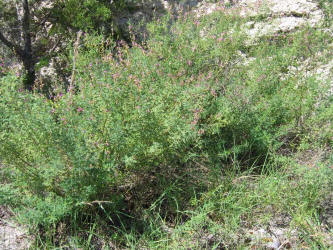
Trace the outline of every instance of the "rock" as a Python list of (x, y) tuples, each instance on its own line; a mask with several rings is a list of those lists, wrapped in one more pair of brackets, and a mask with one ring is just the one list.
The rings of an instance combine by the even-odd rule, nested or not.
[(241, 16), (256, 16), (259, 14), (278, 16), (296, 16), (300, 17), (309, 16), (315, 16), (319, 14), (322, 15), (321, 11), (316, 4), (308, 0), (282, 0), (284, 1), (278, 0), (241, 0), (239, 5), (242, 9)]
[(270, 10), (273, 15), (280, 15), (281, 13), (285, 15), (302, 16), (314, 15), (313, 14), (313, 12), (318, 11), (318, 6), (314, 3), (307, 0), (286, 0), (282, 1), (278, 0), (269, 0), (267, 4)]
[(297, 232), (293, 230), (294, 231), (289, 231), (288, 227), (284, 228), (274, 227), (269, 227), (266, 229), (261, 228), (249, 230), (247, 233), (247, 238), (249, 242), (250, 245), (256, 249), (257, 246), (260, 249), (286, 249), (288, 245), (291, 245), (291, 242), (295, 242), (298, 237), (297, 236)]
[(48, 66), (44, 66), (40, 68), (40, 70), (37, 74), (37, 80), (40, 85), (47, 85), (47, 86), (57, 81), (58, 79), (58, 75), (55, 67), (54, 62), (55, 59), (52, 59)]
[(199, 6), (198, 7), (198, 8), (193, 11), (196, 15), (198, 18), (205, 15), (208, 15), (219, 9), (219, 5), (215, 3), (204, 3)]
[[(307, 22), (303, 19), (294, 17), (280, 17), (282, 18), (273, 19), (272, 21), (268, 22), (258, 22), (253, 24), (252, 28), (250, 28), (247, 32), (248, 35), (253, 39), (257, 39), (260, 37), (269, 35), (273, 35), (279, 32), (289, 32), (295, 29), (295, 28), (305, 24)], [(252, 25), (252, 21), (250, 24)]]
[(243, 17), (247, 17), (260, 19), (260, 21), (250, 21), (244, 25), (245, 31), (250, 37), (248, 44), (252, 44), (259, 40), (262, 36), (269, 36), (280, 33), (290, 32), (302, 26), (309, 25), (313, 27), (320, 24), (323, 19), (323, 13), (318, 5), (308, 0), (286, 0), (282, 1), (278, 0), (242, 0), (239, 5), (241, 9), (240, 15)]

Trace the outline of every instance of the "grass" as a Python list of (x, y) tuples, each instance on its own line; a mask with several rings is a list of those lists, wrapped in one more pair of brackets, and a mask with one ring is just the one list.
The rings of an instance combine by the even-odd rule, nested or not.
[[(149, 24), (150, 38), (140, 45), (105, 41), (103, 37), (86, 35), (78, 55), (75, 85), (68, 89), (56, 82), (47, 98), (38, 91), (27, 93), (21, 91), (21, 79), (10, 73), (0, 78), (0, 143), (1, 174), (0, 203), (12, 208), (17, 220), (28, 227), (35, 240), (31, 249), (81, 248), (86, 249), (239, 249), (262, 247), (262, 242), (256, 242), (253, 235), (260, 229), (281, 228), (288, 236), (284, 244), (300, 248), (329, 249), (329, 235), (333, 230), (324, 225), (322, 217), (326, 213), (323, 203), (332, 192), (332, 127), (330, 122), (333, 109), (331, 96), (327, 95), (330, 86), (313, 74), (303, 74), (333, 59), (328, 47), (332, 45), (332, 37), (321, 29), (305, 27), (293, 33), (263, 38), (255, 45), (248, 45), (242, 29), (245, 20), (232, 13), (217, 13), (200, 19), (185, 17), (171, 25), (168, 18)], [(332, 15), (326, 7), (326, 16)]]
[[(280, 223), (281, 217), (285, 224), (281, 227), (291, 234), (296, 229), (298, 233), (297, 246), (302, 247), (328, 249), (327, 236), (321, 228), (319, 219), (321, 202), (332, 188), (332, 172), (328, 165), (322, 164), (312, 169), (307, 166), (297, 164), (294, 160), (284, 159), (284, 166), (277, 169), (271, 166), (267, 166), (267, 171), (258, 175), (244, 174), (223, 177), (228, 180), (218, 182), (215, 188), (197, 197), (194, 196), (190, 203), (192, 207), (187, 210), (179, 211), (177, 217), (171, 221), (167, 218), (162, 218), (161, 213), (163, 197), (145, 211), (145, 215), (139, 222), (132, 218), (133, 225), (129, 228), (124, 225), (116, 227), (108, 227), (100, 232), (95, 229), (106, 223), (98, 217), (90, 223), (90, 227), (76, 231), (76, 238), (72, 239), (78, 245), (86, 249), (103, 247), (107, 249), (111, 249), (121, 242), (120, 248), (141, 249), (145, 248), (152, 249), (186, 249), (190, 248), (199, 249), (207, 248), (212, 249), (224, 247), (230, 249), (241, 249), (250, 247), (248, 240), (251, 235), (248, 231), (245, 236), (246, 229), (265, 228), (269, 225), (275, 225)], [(82, 234), (86, 235), (82, 243)], [(55, 243), (49, 242), (49, 246)]]
[[(305, 239), (313, 245), (315, 241), (323, 247), (329, 247), (320, 234), (320, 229), (314, 227), (307, 222), (318, 223), (318, 206), (332, 185), (331, 181), (332, 173), (326, 166), (311, 171), (306, 167), (287, 164), (284, 169), (272, 170), (265, 174), (255, 175), (241, 175), (230, 177), (230, 182), (223, 182), (205, 194), (198, 200), (193, 201), (196, 205), (194, 211), (185, 211), (190, 219), (176, 227), (171, 235), (164, 239), (162, 243), (157, 242), (147, 248), (178, 249), (184, 249), (191, 247), (196, 249), (217, 247), (238, 248), (249, 247), (246, 236), (242, 232), (251, 228), (264, 228), (268, 225), (274, 223), (278, 216), (284, 216), (290, 219), (289, 225), (284, 225), (290, 229), (301, 228)], [(309, 239), (312, 231), (319, 233), (315, 238)], [(297, 169), (297, 173), (293, 173), (293, 168)], [(164, 242), (168, 242), (169, 246), (167, 248)], [(208, 237), (213, 234), (213, 238)]]

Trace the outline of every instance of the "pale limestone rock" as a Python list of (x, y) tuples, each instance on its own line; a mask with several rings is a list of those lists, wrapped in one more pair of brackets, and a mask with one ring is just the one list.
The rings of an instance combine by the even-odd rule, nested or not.
[(239, 5), (242, 9), (241, 15), (246, 16), (246, 15), (255, 16), (259, 14), (274, 15), (274, 16), (287, 15), (287, 16), (292, 15), (301, 17), (302, 16), (306, 16), (313, 15), (317, 11), (319, 10), (318, 5), (308, 0), (241, 0)]
[(55, 66), (55, 62), (54, 61), (58, 58), (52, 59), (48, 66), (41, 67), (38, 73), (37, 74), (37, 80), (39, 83), (40, 84), (48, 84), (56, 82), (58, 80), (58, 76), (57, 71)]
[(285, 1), (277, 0), (242, 0), (239, 5), (241, 9), (240, 15), (243, 17), (252, 17), (250, 18), (260, 17), (261, 21), (254, 22), (253, 20), (244, 25), (245, 31), (249, 36), (248, 45), (253, 44), (263, 36), (269, 36), (277, 33), (290, 32), (302, 26), (309, 25), (312, 27), (319, 25), (323, 17), (323, 13), (316, 3), (306, 0), (283, 0)]
[(218, 10), (219, 6), (218, 4), (214, 3), (203, 3), (205, 4), (201, 4), (198, 8), (193, 11), (196, 15), (199, 19), (199, 17), (211, 14), (217, 10)]
[(246, 233), (251, 242), (251, 246), (255, 247), (259, 247), (259, 249), (284, 249), (285, 243), (291, 241), (295, 241), (296, 238), (297, 240), (297, 233), (295, 230), (291, 230), (287, 227), (278, 227), (270, 226), (269, 228), (265, 229), (262, 228), (250, 230)]
[(291, 16), (290, 17), (286, 17), (276, 18), (269, 22), (258, 22), (253, 24), (252, 21), (253, 27), (247, 31), (248, 35), (252, 38), (260, 38), (261, 36), (272, 35), (279, 32), (289, 32), (301, 26), (306, 24), (306, 20), (299, 18)]
[(318, 10), (318, 6), (314, 3), (307, 0), (282, 0), (284, 1), (278, 0), (268, 0), (267, 5), (273, 15), (278, 15), (282, 13), (282, 14), (287, 15), (298, 15), (302, 16), (311, 14), (312, 11), (314, 11)]

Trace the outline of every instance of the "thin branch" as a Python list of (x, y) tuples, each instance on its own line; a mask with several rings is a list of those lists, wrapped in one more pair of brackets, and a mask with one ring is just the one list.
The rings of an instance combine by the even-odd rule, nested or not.
[(75, 43), (74, 44), (73, 64), (72, 73), (70, 84), (70, 90), (72, 91), (74, 87), (75, 76), (76, 66), (76, 61), (78, 54), (78, 49), (80, 41), (80, 38), (82, 34), (82, 33), (81, 29), (77, 34), (77, 38)]
[(48, 53), (51, 54), (55, 51), (62, 40), (61, 36), (59, 39), (58, 37), (58, 39), (54, 45), (50, 50)]
[(96, 204), (101, 205), (103, 203), (108, 203), (110, 204), (115, 202), (107, 201), (102, 201), (94, 200), (96, 201), (88, 202), (81, 202), (76, 205), (86, 205), (93, 206), (93, 204)]

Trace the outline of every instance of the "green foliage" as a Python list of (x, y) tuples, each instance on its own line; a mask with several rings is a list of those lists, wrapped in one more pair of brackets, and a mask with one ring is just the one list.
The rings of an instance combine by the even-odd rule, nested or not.
[(94, 29), (98, 29), (99, 26), (106, 25), (106, 21), (110, 21), (111, 14), (111, 10), (110, 1), (98, 0), (78, 1), (80, 0), (68, 0), (64, 1), (58, 1), (53, 9), (52, 14), (58, 21), (58, 23), (62, 24), (63, 28), (74, 28), (78, 30), (82, 30), (86, 31)]
[[(291, 183), (286, 183), (287, 177), (274, 182), (276, 176), (272, 175), (258, 184), (257, 195), (246, 199), (252, 190), (247, 185), (235, 186), (232, 182), (241, 171), (269, 173), (267, 163), (279, 153), (288, 154), (296, 151), (310, 140), (314, 140), (318, 145), (329, 146), (332, 142), (332, 130), (327, 119), (332, 116), (332, 99), (327, 94), (327, 87), (314, 76), (307, 76), (292, 69), (299, 67), (316, 52), (322, 52), (324, 47), (331, 41), (329, 35), (319, 30), (305, 29), (293, 34), (264, 39), (257, 45), (249, 47), (245, 42), (246, 38), (241, 29), (244, 20), (230, 14), (217, 13), (200, 19), (185, 17), (170, 25), (170, 18), (165, 18), (149, 25), (150, 39), (141, 46), (133, 41), (131, 48), (124, 42), (120, 42), (120, 47), (100, 36), (85, 35), (77, 60), (74, 85), (67, 92), (60, 87), (54, 89), (54, 94), (50, 100), (37, 93), (27, 93), (20, 90), (20, 80), (10, 75), (0, 79), (0, 160), (10, 170), (3, 174), (6, 178), (6, 186), (0, 190), (0, 202), (11, 204), (17, 196), (17, 206), (22, 208), (21, 219), (35, 225), (53, 228), (61, 221), (78, 223), (78, 219), (98, 212), (119, 229), (112, 237), (125, 241), (126, 247), (137, 240), (123, 231), (128, 229), (121, 218), (126, 213), (128, 218), (158, 213), (162, 221), (166, 218), (183, 218), (178, 214), (194, 205), (202, 209), (204, 216), (193, 217), (194, 228), (201, 224), (206, 215), (210, 214), (213, 221), (218, 221), (228, 218), (230, 211), (236, 209), (237, 218), (231, 218), (230, 225), (239, 223), (240, 216), (247, 215), (261, 200), (266, 206), (272, 201), (264, 198), (275, 194), (276, 206), (283, 207), (283, 189), (292, 189)], [(95, 23), (109, 18), (109, 14), (103, 6), (99, 9), (96, 1), (70, 1), (67, 12), (76, 16), (70, 19), (78, 29), (94, 27)], [(290, 204), (287, 208), (294, 213), (304, 197), (308, 202), (306, 211), (313, 210), (310, 203), (319, 201), (314, 197), (325, 184), (321, 182), (311, 182), (312, 175), (304, 178), (305, 189), (301, 192), (289, 193)], [(101, 19), (90, 18), (82, 20), (90, 4), (93, 5)], [(151, 231), (158, 230), (157, 219), (150, 226)], [(323, 54), (314, 60), (320, 61), (327, 55)], [(138, 228), (150, 228), (145, 223)], [(247, 58), (242, 57), (239, 53), (246, 53)], [(72, 9), (79, 6), (77, 13)]]
[(8, 70), (8, 69), (5, 64), (5, 60), (3, 60), (0, 56), (0, 76), (4, 75)]

